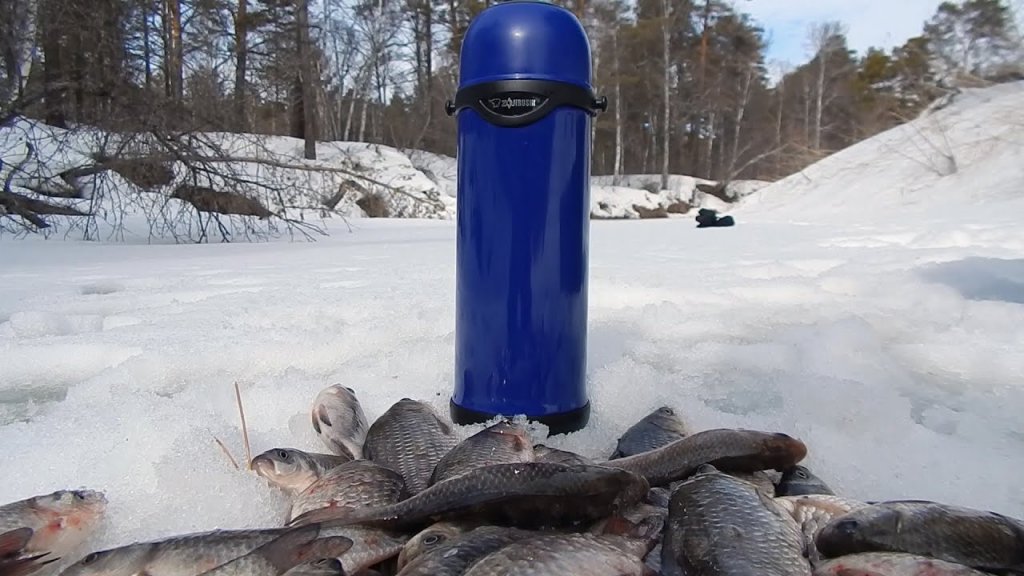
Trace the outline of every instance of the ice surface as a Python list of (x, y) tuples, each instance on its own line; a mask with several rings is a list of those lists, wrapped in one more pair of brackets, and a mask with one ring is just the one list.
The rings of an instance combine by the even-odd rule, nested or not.
[[(698, 229), (679, 219), (592, 223), (588, 378), (594, 414), (586, 431), (544, 441), (598, 459), (610, 454), (620, 433), (657, 406), (671, 404), (695, 428), (738, 427), (787, 432), (810, 446), (805, 463), (843, 495), (859, 499), (922, 498), (1024, 516), (1020, 477), (1024, 464), (1024, 309), (1022, 288), (1024, 148), (1009, 143), (959, 162), (960, 175), (1000, 169), (979, 185), (958, 198), (959, 177), (937, 177), (910, 207), (893, 202), (876, 218), (863, 208), (863, 180), (888, 181), (891, 191), (925, 177), (914, 162), (892, 160), (885, 168), (862, 165), (816, 177), (819, 188), (796, 188), (790, 206), (812, 207), (819, 218), (790, 218), (773, 203), (788, 192), (778, 187), (770, 204), (746, 203), (732, 229)], [(240, 384), (254, 453), (278, 446), (322, 450), (309, 425), (308, 410), (319, 389), (336, 382), (354, 388), (371, 420), (403, 396), (425, 400), (445, 414), (453, 380), (455, 227), (451, 220), (359, 220), (318, 242), (205, 245), (106, 244), (32, 239), (0, 242), (0, 503), (81, 485), (106, 491), (110, 502), (108, 520), (91, 549), (190, 531), (281, 525), (287, 501), (253, 473), (234, 469), (213, 439), (221, 439), (236, 458), (244, 458), (233, 384)], [(945, 109), (996, 131), (1005, 119), (990, 109), (1004, 91), (972, 96)], [(1019, 110), (1024, 90), (1012, 91)]]

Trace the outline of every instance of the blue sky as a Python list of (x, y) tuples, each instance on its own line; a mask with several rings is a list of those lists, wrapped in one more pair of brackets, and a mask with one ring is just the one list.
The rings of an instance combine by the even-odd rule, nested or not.
[(837, 20), (845, 25), (849, 46), (861, 55), (871, 46), (890, 49), (921, 33), (924, 24), (935, 12), (941, 0), (731, 0), (737, 10), (750, 14), (765, 30), (766, 39), (770, 42), (766, 61), (771, 69), (772, 60), (788, 61), (792, 68), (811, 59), (807, 40), (809, 25), (818, 21)]

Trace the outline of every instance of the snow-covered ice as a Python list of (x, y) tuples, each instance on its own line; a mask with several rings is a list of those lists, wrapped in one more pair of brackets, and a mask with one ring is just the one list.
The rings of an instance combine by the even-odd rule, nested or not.
[[(1007, 131), (993, 151), (960, 159), (958, 175), (940, 176), (906, 160), (848, 169), (809, 167), (818, 187), (798, 188), (799, 175), (752, 194), (735, 212), (734, 228), (695, 229), (692, 220), (592, 221), (588, 369), (593, 415), (586, 431), (545, 441), (599, 459), (612, 452), (619, 433), (658, 405), (673, 405), (694, 428), (741, 427), (790, 433), (809, 444), (807, 464), (843, 495), (866, 500), (918, 498), (991, 510), (1024, 519), (1024, 418), (1024, 198), (1021, 194), (1023, 150)], [(453, 381), (455, 223), (450, 220), (358, 220), (351, 227), (332, 221), (332, 236), (314, 243), (278, 241), (257, 244), (161, 245), (71, 242), (33, 239), (0, 243), (0, 503), (70, 486), (105, 490), (110, 501), (106, 522), (92, 549), (197, 530), (281, 525), (287, 510), (286, 499), (253, 473), (233, 468), (213, 438), (224, 441), (236, 458), (244, 458), (233, 384), (239, 382), (254, 453), (285, 446), (321, 451), (307, 414), (316, 392), (334, 382), (354, 388), (371, 420), (403, 396), (426, 400), (445, 415)], [(1020, 84), (969, 97), (941, 111), (994, 130), (1016, 118), (994, 100), (1024, 102)], [(870, 160), (895, 142), (891, 133), (860, 145), (852, 164)], [(970, 175), (988, 174), (983, 186), (958, 196)], [(903, 187), (907, 207), (885, 194)], [(961, 151), (959, 131), (950, 128), (949, 139)], [(885, 205), (878, 213), (863, 203)]]

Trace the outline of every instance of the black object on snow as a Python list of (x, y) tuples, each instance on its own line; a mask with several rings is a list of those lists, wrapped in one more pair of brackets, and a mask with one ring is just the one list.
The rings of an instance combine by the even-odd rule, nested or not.
[(716, 211), (708, 209), (702, 208), (698, 210), (698, 214), (695, 219), (698, 224), (696, 228), (717, 227), (729, 227), (735, 224), (734, 219), (729, 215), (719, 218)]

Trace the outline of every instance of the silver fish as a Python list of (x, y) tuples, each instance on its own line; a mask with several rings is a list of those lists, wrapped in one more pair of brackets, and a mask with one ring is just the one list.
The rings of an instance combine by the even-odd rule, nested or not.
[(843, 556), (824, 562), (815, 569), (814, 576), (991, 576), (987, 573), (978, 571), (966, 566), (923, 556), (898, 553), (863, 553)]
[(0, 506), (0, 533), (23, 528), (31, 528), (32, 536), (22, 550), (26, 554), (50, 553), (51, 557), (63, 557), (77, 552), (94, 533), (105, 516), (108, 502), (104, 494), (98, 491), (84, 489), (80, 490), (61, 490), (28, 498)]
[(668, 522), (662, 543), (662, 573), (668, 576), (809, 576), (812, 568), (803, 554), (803, 539), (799, 527), (791, 515), (770, 496), (750, 483), (720, 472), (709, 466), (702, 466), (694, 476), (679, 485), (674, 491), (670, 502)]
[(327, 522), (331, 525), (360, 524), (397, 529), (418, 529), (440, 520), (472, 520), (511, 525), (524, 528), (580, 526), (625, 509), (639, 502), (649, 489), (646, 481), (638, 475), (602, 466), (571, 466), (535, 462), (484, 466), (436, 484), (416, 495), (390, 506), (352, 510), (331, 508), (311, 511), (293, 520), (292, 524)]
[(318, 538), (320, 530), (318, 525), (308, 525), (286, 533), (244, 555), (229, 561), (206, 572), (202, 572), (200, 576), (279, 576), (299, 564), (324, 558), (336, 558), (344, 554), (352, 547), (352, 541), (343, 537)]
[(368, 430), (368, 421), (354, 391), (337, 383), (324, 389), (315, 398), (311, 411), (311, 419), (313, 427), (321, 441), (332, 453), (352, 459), (364, 459), (363, 448)]
[(672, 442), (688, 436), (690, 432), (686, 425), (680, 420), (673, 409), (667, 406), (661, 406), (627, 429), (625, 433), (618, 439), (616, 449), (609, 459), (615, 459), (638, 454), (659, 448)]
[(807, 447), (803, 442), (783, 433), (775, 433), (738, 429), (712, 429), (699, 432), (650, 451), (601, 463), (601, 465), (630, 471), (645, 477), (651, 486), (661, 486), (689, 477), (700, 465), (709, 464), (720, 467), (723, 472), (751, 472), (788, 467), (802, 460), (807, 455)]
[(961, 564), (983, 571), (1024, 572), (1024, 522), (997, 513), (934, 502), (915, 500), (898, 500), (871, 504), (835, 518), (819, 531), (816, 540), (817, 549), (828, 558), (866, 552), (899, 552), (922, 555), (949, 562)]
[(297, 449), (283, 448), (276, 448), (263, 452), (252, 459), (251, 467), (259, 475), (291, 495), (297, 495), (314, 483), (329, 470), (353, 460), (349, 457), (330, 454), (309, 453)]
[(169, 538), (131, 544), (90, 553), (64, 570), (61, 576), (177, 576), (194, 576), (245, 555), (289, 532), (288, 527), (256, 530), (219, 530), (174, 536)]
[(289, 521), (309, 511), (325, 508), (352, 508), (375, 507), (395, 503), (405, 498), (406, 494), (403, 477), (397, 472), (368, 460), (356, 460), (342, 464), (328, 471), (320, 478), (293, 499)]
[(531, 462), (535, 459), (533, 447), (529, 440), (526, 427), (504, 420), (492, 425), (460, 442), (443, 456), (436, 465), (429, 482), (431, 484), (453, 477), (465, 472), (485, 465), (520, 462)]
[(428, 404), (404, 398), (394, 404), (370, 426), (363, 449), (366, 457), (381, 465), (399, 472), (403, 477), (409, 494), (415, 495), (428, 487), (430, 478), (436, 465), (459, 441), (450, 424), (440, 418)]

